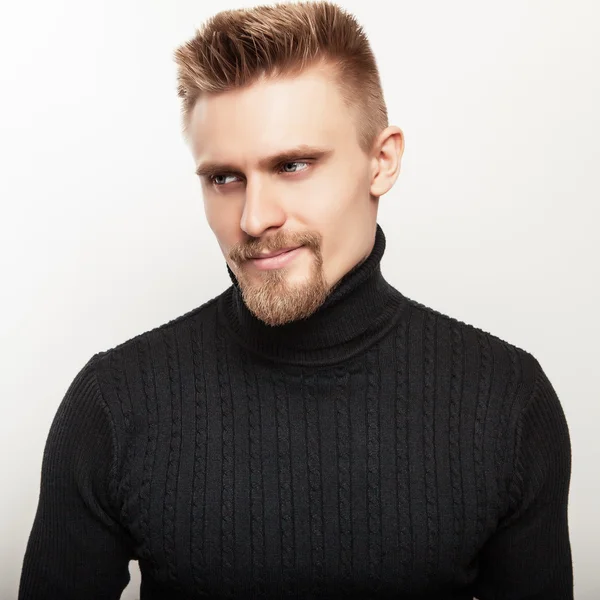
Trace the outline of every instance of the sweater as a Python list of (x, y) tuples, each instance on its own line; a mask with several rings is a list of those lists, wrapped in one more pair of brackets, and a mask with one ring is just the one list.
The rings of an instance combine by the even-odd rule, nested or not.
[(373, 249), (368, 258), (348, 272), (312, 317), (272, 328), (248, 311), (235, 276), (227, 267), (233, 284), (221, 294), (185, 314), (93, 356), (79, 370), (63, 398), (50, 429), (43, 456), (39, 502), (23, 562), (19, 600), (114, 600), (129, 583), (128, 561), (138, 560), (141, 573), (140, 600), (190, 600), (200, 598), (383, 598), (445, 600), (572, 599), (573, 581), (567, 510), (571, 468), (570, 432), (557, 394), (537, 359), (530, 353), (479, 328), (439, 312), (405, 296), (383, 278), (380, 265), (386, 238), (378, 224)]

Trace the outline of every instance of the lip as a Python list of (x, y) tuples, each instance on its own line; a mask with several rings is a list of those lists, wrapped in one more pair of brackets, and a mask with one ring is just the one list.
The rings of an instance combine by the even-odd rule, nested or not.
[(260, 259), (271, 258), (290, 251), (295, 249), (298, 247), (288, 247), (290, 248), (279, 249), (281, 250), (274, 251), (270, 253), (261, 254), (253, 257), (252, 258)]
[(249, 262), (254, 266), (260, 270), (269, 270), (283, 267), (293, 260), (300, 252), (302, 250), (303, 246), (298, 247), (286, 250), (281, 250), (267, 254), (265, 257), (253, 258), (249, 259)]

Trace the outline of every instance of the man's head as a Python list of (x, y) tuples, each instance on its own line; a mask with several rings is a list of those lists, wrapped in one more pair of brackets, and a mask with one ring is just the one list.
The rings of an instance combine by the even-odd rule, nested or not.
[[(353, 17), (329, 2), (298, 2), (220, 12), (209, 20), (192, 40), (175, 50), (184, 134), (189, 143), (201, 181), (206, 216), (228, 264), (238, 280), (245, 303), (257, 317), (272, 326), (308, 317), (318, 309), (344, 275), (368, 256), (373, 248), (379, 197), (391, 188), (399, 173), (404, 144), (402, 130), (389, 126), (377, 67), (366, 36)], [(299, 246), (296, 251), (275, 261), (250, 257)]]

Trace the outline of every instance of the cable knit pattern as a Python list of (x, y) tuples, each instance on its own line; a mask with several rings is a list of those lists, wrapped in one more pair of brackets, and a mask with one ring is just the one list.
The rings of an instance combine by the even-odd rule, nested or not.
[[(117, 407), (120, 409), (123, 420), (123, 424), (127, 437), (131, 436), (133, 432), (133, 428), (131, 408), (131, 400), (129, 396), (120, 351), (116, 349), (113, 357), (109, 357), (109, 366), (110, 372), (106, 376), (112, 376), (112, 383), (118, 402)], [(118, 491), (119, 497), (123, 499), (121, 506), (121, 511), (125, 520), (129, 522), (130, 486), (132, 451), (131, 445), (126, 445), (126, 456), (123, 468), (123, 476)]]
[(217, 344), (216, 348), (218, 358), (217, 362), (222, 426), (221, 430), (222, 438), (222, 484), (221, 523), (221, 548), (222, 556), (221, 563), (224, 567), (224, 583), (225, 588), (222, 594), (226, 597), (232, 597), (234, 563), (235, 559), (233, 545), (233, 534), (235, 517), (233, 503), (234, 491), (233, 458), (233, 415), (229, 374), (229, 368), (227, 356), (223, 348), (222, 330), (218, 330), (216, 338)]
[(461, 531), (461, 525), (465, 518), (464, 509), (460, 452), (460, 442), (459, 438), (461, 423), (461, 408), (460, 404), (462, 393), (464, 370), (464, 362), (463, 341), (460, 328), (457, 323), (450, 324), (451, 346), (450, 356), (451, 366), (451, 380), (449, 404), (449, 452), (452, 495), (453, 541), (452, 555), (458, 555), (461, 551), (460, 545), (462, 540)]
[(337, 368), (334, 373), (335, 383), (333, 400), (335, 404), (337, 422), (336, 427), (337, 473), (339, 520), (339, 531), (340, 541), (339, 546), (340, 574), (343, 579), (348, 579), (352, 571), (352, 519), (351, 496), (351, 441), (350, 437), (351, 429), (350, 414), (348, 405), (349, 389), (349, 376), (344, 370)]
[(486, 494), (487, 490), (485, 478), (484, 439), (485, 416), (488, 406), (491, 364), (487, 341), (483, 332), (477, 332), (477, 340), (479, 344), (480, 367), (478, 371), (479, 375), (477, 392), (478, 396), (476, 410), (474, 433), (473, 439), (474, 443), (475, 475), (476, 480), (477, 498), (476, 524), (475, 535), (479, 535), (484, 528), (486, 513)]
[(394, 348), (394, 362), (397, 370), (395, 376), (395, 447), (396, 461), (395, 465), (397, 497), (396, 504), (397, 530), (398, 540), (397, 544), (399, 551), (400, 581), (405, 581), (409, 575), (408, 570), (413, 563), (414, 557), (413, 545), (414, 539), (412, 528), (410, 474), (410, 457), (408, 396), (408, 343), (409, 317), (399, 325), (396, 334)]
[(438, 560), (436, 554), (439, 550), (436, 543), (438, 537), (436, 507), (436, 496), (437, 492), (434, 429), (435, 377), (435, 314), (424, 314), (423, 339), (423, 390), (423, 451), (425, 470), (426, 502), (427, 537), (427, 552), (426, 559), (427, 577), (438, 565)]
[(374, 351), (370, 349), (367, 353), (366, 377), (367, 433), (367, 497), (369, 576), (368, 583), (370, 589), (376, 590), (380, 583), (381, 537), (381, 508), (379, 470), (380, 449), (378, 391), (378, 380), (379, 366), (374, 355)]
[(491, 501), (496, 503), (494, 506), (496, 514), (501, 507), (506, 505), (507, 500), (508, 488), (500, 478), (502, 471), (502, 466), (506, 460), (507, 446), (501, 438), (502, 432), (506, 431), (508, 415), (513, 414), (513, 408), (512, 403), (518, 400), (519, 367), (517, 352), (515, 348), (507, 344), (502, 344), (502, 349), (507, 355), (509, 362), (509, 372), (506, 381), (506, 386), (504, 392), (504, 396), (509, 404), (509, 410), (505, 410), (500, 413), (499, 418), (498, 434), (496, 438), (495, 449), (495, 470), (499, 492), (498, 496), (493, 496)]
[(143, 541), (148, 540), (151, 533), (150, 524), (150, 513), (151, 487), (157, 447), (157, 424), (156, 387), (152, 370), (152, 361), (149, 350), (147, 339), (141, 337), (136, 344), (140, 377), (142, 386), (146, 420), (146, 433), (144, 443), (143, 468), (142, 477), (138, 495), (142, 544), (139, 549), (140, 557), (146, 560), (152, 559), (148, 544)]
[(175, 537), (176, 533), (176, 506), (178, 471), (181, 445), (181, 435), (180, 392), (178, 388), (176, 369), (178, 365), (175, 344), (172, 338), (173, 330), (163, 330), (163, 342), (166, 353), (166, 363), (168, 375), (168, 386), (170, 402), (170, 441), (169, 445), (166, 483), (164, 494), (163, 528), (166, 563), (169, 578), (177, 582), (176, 547)]
[(281, 526), (281, 550), (282, 572), (284, 576), (284, 591), (287, 595), (293, 588), (294, 583), (290, 576), (293, 572), (295, 560), (294, 552), (293, 505), (291, 474), (290, 441), (290, 432), (288, 406), (289, 398), (284, 381), (279, 375), (278, 371), (274, 370), (271, 373), (275, 395), (277, 419), (277, 443), (280, 520)]
[(319, 424), (319, 418), (316, 394), (314, 392), (314, 380), (312, 375), (304, 375), (302, 380), (304, 386), (306, 443), (308, 454), (308, 476), (311, 547), (312, 577), (313, 581), (312, 588), (312, 594), (319, 594), (321, 590), (321, 583), (324, 576), (323, 518), (322, 510), (323, 504), (322, 487), (323, 483), (321, 469), (321, 440)]
[(194, 421), (195, 425), (194, 440), (194, 465), (192, 485), (191, 524), (191, 543), (190, 550), (192, 557), (192, 575), (195, 586), (201, 591), (205, 588), (204, 576), (202, 567), (206, 559), (204, 549), (205, 493), (207, 465), (207, 424), (206, 399), (207, 389), (203, 355), (207, 349), (203, 342), (204, 338), (204, 330), (201, 322), (197, 327), (190, 327), (190, 331), (193, 367), (194, 393)]
[(265, 562), (264, 539), (264, 508), (263, 495), (264, 485), (262, 467), (262, 432), (260, 399), (255, 375), (247, 357), (242, 355), (241, 362), (244, 380), (244, 387), (247, 393), (248, 405), (250, 480), (251, 550), (252, 581), (257, 595), (264, 594), (266, 585), (264, 568)]
[(140, 600), (191, 600), (197, 598), (397, 599), (446, 600), (573, 599), (573, 584), (567, 508), (571, 468), (570, 432), (557, 393), (535, 356), (515, 345), (408, 298), (386, 282), (379, 269), (386, 239), (378, 226), (372, 253), (348, 273), (311, 318), (279, 327), (267, 327), (246, 309), (235, 281), (226, 291), (186, 314), (91, 357), (74, 377), (52, 422), (44, 454), (39, 503), (23, 564), (19, 600), (117, 600), (129, 580), (128, 561), (138, 560), (142, 576)]

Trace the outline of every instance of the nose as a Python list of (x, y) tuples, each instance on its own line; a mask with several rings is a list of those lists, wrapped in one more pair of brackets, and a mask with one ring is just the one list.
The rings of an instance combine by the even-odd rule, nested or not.
[(266, 230), (274, 227), (279, 229), (285, 222), (285, 213), (273, 190), (270, 190), (266, 183), (257, 178), (252, 180), (247, 179), (244, 209), (241, 217), (240, 228), (250, 236), (259, 238)]

